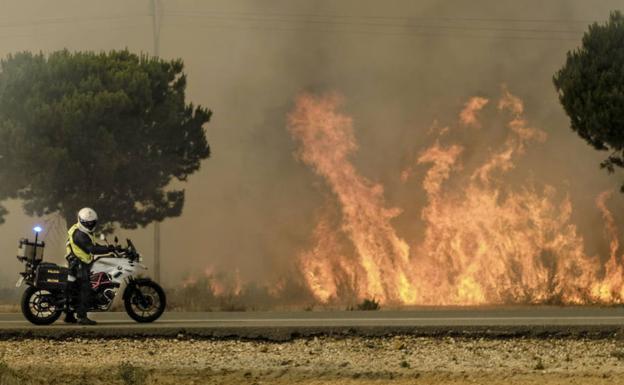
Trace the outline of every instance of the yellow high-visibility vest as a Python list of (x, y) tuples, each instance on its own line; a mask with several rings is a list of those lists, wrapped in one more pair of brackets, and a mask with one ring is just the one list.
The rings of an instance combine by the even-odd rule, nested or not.
[[(73, 242), (73, 236), (74, 232), (78, 230), (78, 222), (70, 228), (68, 232), (68, 240), (66, 245), (67, 255), (72, 254), (85, 263), (91, 263), (93, 256), (89, 253), (83, 250), (77, 245)], [(86, 233), (91, 239), (91, 240), (94, 245), (96, 241), (94, 235), (90, 233)]]

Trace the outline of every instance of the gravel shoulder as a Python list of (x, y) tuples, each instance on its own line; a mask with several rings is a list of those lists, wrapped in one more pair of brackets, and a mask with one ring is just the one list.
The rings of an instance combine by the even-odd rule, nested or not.
[(64, 341), (41, 339), (10, 340), (0, 341), (0, 385), (21, 384), (241, 384), (291, 384), (295, 382), (305, 384), (501, 384), (624, 384), (624, 341), (616, 338), (592, 340), (574, 339), (510, 339), (444, 338), (398, 336), (385, 338), (340, 338), (324, 337), (295, 340), (283, 343), (255, 341), (171, 339), (73, 339)]

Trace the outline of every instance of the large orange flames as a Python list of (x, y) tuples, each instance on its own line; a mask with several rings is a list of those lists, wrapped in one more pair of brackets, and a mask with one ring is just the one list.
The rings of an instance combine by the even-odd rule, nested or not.
[[(386, 304), (458, 305), (516, 303), (618, 303), (624, 301), (623, 273), (615, 222), (606, 205), (609, 193), (602, 193), (596, 201), (606, 223), (606, 234), (610, 242), (610, 257), (604, 265), (597, 256), (586, 256), (583, 239), (571, 221), (572, 206), (568, 197), (558, 198), (555, 189), (549, 186), (514, 189), (499, 179), (514, 166), (514, 160), (523, 153), (529, 143), (547, 140), (544, 132), (529, 125), (523, 116), (523, 102), (503, 88), (503, 94), (495, 107), (508, 118), (507, 137), (502, 146), (477, 167), (462, 167), (462, 158), (465, 148), (459, 143), (446, 144), (448, 129), (443, 129), (433, 144), (418, 155), (414, 167), (428, 167), (421, 185), (427, 196), (420, 215), (425, 227), (421, 243), (410, 244), (397, 233), (392, 220), (402, 213), (400, 209), (387, 206), (383, 187), (360, 175), (350, 158), (357, 149), (352, 119), (338, 111), (342, 101), (338, 95), (315, 96), (310, 94), (300, 95), (289, 117), (289, 131), (300, 145), (299, 158), (323, 178), (331, 189), (341, 208), (339, 226), (333, 223), (329, 212), (321, 215), (314, 233), (314, 246), (300, 255), (300, 267), (307, 286), (317, 300), (324, 303), (339, 302), (347, 295), (363, 298), (374, 298)], [(479, 130), (483, 123), (477, 117), (490, 101), (484, 98), (471, 98), (459, 115), (460, 124), (466, 129)], [(401, 174), (405, 182), (413, 173), (407, 170)]]

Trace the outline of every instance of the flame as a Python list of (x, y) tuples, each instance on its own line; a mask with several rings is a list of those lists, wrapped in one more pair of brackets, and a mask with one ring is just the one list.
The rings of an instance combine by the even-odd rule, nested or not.
[[(387, 206), (382, 186), (360, 175), (350, 159), (357, 149), (352, 119), (339, 111), (344, 99), (334, 94), (317, 97), (310, 94), (300, 94), (288, 119), (289, 132), (300, 145), (297, 157), (327, 182), (341, 208), (340, 225), (334, 225), (322, 216), (314, 232), (314, 246), (300, 255), (300, 267), (308, 288), (319, 302), (328, 303), (353, 292), (357, 298), (374, 298), (386, 304), (466, 305), (514, 303), (621, 303), (624, 299), (622, 262), (617, 255), (619, 245), (613, 216), (606, 207), (608, 192), (598, 196), (597, 205), (602, 212), (611, 246), (611, 257), (603, 267), (598, 257), (585, 255), (583, 238), (571, 221), (572, 207), (569, 197), (560, 197), (553, 186), (526, 186), (514, 189), (502, 180), (530, 144), (546, 141), (547, 137), (543, 131), (530, 126), (524, 117), (524, 104), (504, 87), (496, 108), (508, 117), (507, 136), (500, 149), (495, 150), (473, 169), (465, 170), (460, 161), (465, 150), (461, 143), (443, 144), (445, 129), (434, 143), (417, 157), (416, 166), (428, 168), (421, 184), (427, 197), (420, 214), (425, 231), (419, 243), (411, 244), (399, 236), (392, 222), (403, 210)], [(490, 102), (484, 98), (471, 98), (460, 114), (460, 124), (481, 128), (477, 113)], [(405, 182), (413, 174), (411, 167), (400, 175)]]
[(226, 274), (220, 271), (214, 266), (208, 264), (200, 275), (189, 275), (182, 283), (181, 287), (186, 288), (198, 285), (200, 282), (200, 278), (204, 278), (212, 295), (215, 297), (232, 296), (239, 296), (243, 290), (244, 284), (242, 280), (238, 269), (234, 270), (233, 274)]
[(468, 100), (468, 102), (464, 105), (464, 109), (459, 113), (460, 121), (463, 125), (467, 126), (471, 126), (476, 128), (480, 128), (481, 124), (478, 120), (476, 114), (488, 104), (489, 100), (485, 98), (479, 97), (473, 97)]
[(281, 277), (276, 280), (273, 284), (267, 287), (267, 291), (270, 296), (274, 298), (278, 299), (283, 296), (286, 289), (287, 281), (284, 277)]
[[(383, 301), (398, 299), (404, 302), (412, 302), (414, 298), (411, 280), (407, 279), (409, 260), (409, 245), (398, 236), (389, 221), (401, 213), (399, 209), (386, 207), (383, 195), (383, 187), (379, 184), (375, 184), (358, 174), (349, 157), (357, 148), (353, 131), (352, 119), (335, 111), (342, 101), (336, 94), (319, 99), (305, 93), (298, 98), (295, 109), (289, 116), (289, 128), (292, 135), (303, 144), (299, 156), (302, 161), (311, 166), (317, 174), (324, 177), (328, 182), (341, 205), (343, 218), (342, 229), (354, 246), (362, 274), (356, 278), (363, 286), (362, 294)], [(329, 256), (323, 248), (324, 244), (319, 243), (313, 253), (323, 255), (324, 259), (314, 258), (314, 274), (306, 273), (310, 288), (319, 300), (326, 301), (339, 285), (332, 272), (336, 264), (323, 262)], [(390, 276), (400, 279), (386, 279)], [(304, 261), (311, 259), (304, 257)]]
[(605, 234), (609, 242), (610, 255), (605, 267), (605, 276), (603, 281), (594, 286), (594, 295), (604, 302), (620, 302), (624, 295), (624, 288), (622, 262), (617, 254), (619, 249), (618, 230), (613, 215), (606, 206), (606, 202), (612, 194), (612, 191), (603, 191), (596, 199), (596, 204), (600, 211), (605, 222)]
[[(316, 245), (313, 249), (306, 252), (300, 256), (300, 263), (304, 278), (308, 286), (320, 301), (326, 303), (331, 299), (336, 297), (338, 293), (338, 284), (333, 280), (334, 272), (340, 264), (340, 261), (344, 258), (340, 253), (338, 244), (336, 240), (335, 234), (326, 219), (319, 221), (314, 232)], [(329, 263), (326, 263), (327, 254), (335, 256)]]

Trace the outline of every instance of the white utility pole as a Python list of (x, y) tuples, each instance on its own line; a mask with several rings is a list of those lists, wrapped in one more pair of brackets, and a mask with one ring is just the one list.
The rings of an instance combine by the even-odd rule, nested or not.
[[(160, 0), (151, 0), (153, 28), (153, 54), (155, 57), (159, 57), (160, 51), (160, 40), (161, 8)], [(154, 245), (153, 249), (154, 267), (154, 279), (160, 283), (160, 276), (161, 278), (160, 269), (160, 221), (154, 221)]]

